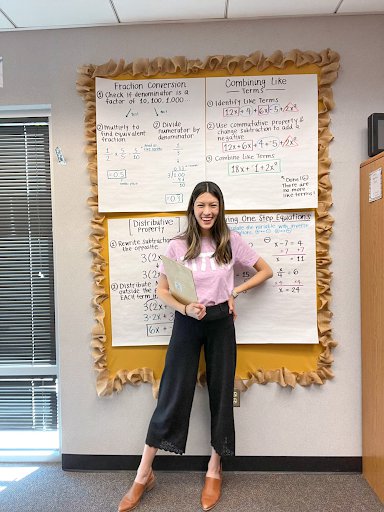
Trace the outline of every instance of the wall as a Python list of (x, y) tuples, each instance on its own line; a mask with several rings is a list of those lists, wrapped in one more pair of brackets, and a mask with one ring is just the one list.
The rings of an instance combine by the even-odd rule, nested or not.
[[(278, 49), (285, 51), (295, 48), (318, 51), (328, 47), (340, 52), (342, 68), (333, 89), (337, 107), (332, 114), (331, 128), (335, 138), (330, 148), (332, 160), (334, 234), (332, 239), (334, 336), (340, 345), (335, 351), (335, 379), (321, 387), (283, 389), (277, 385), (255, 386), (243, 395), (240, 409), (235, 409), (237, 429), (237, 455), (292, 456), (361, 456), (360, 314), (359, 293), (359, 163), (366, 158), (366, 119), (370, 113), (384, 111), (382, 88), (384, 68), (377, 63), (384, 51), (383, 16), (333, 17), (249, 21), (130, 26), (0, 33), (0, 53), (4, 59), (4, 89), (0, 90), (0, 105), (33, 104), (52, 104), (52, 147), (61, 146), (68, 166), (53, 165), (53, 185), (57, 312), (57, 329), (60, 353), (62, 429), (62, 452), (70, 454), (140, 454), (148, 421), (155, 405), (149, 386), (127, 387), (121, 394), (106, 398), (97, 398), (89, 344), (94, 315), (90, 305), (92, 283), (87, 239), (90, 214), (86, 205), (89, 189), (83, 142), (83, 104), (75, 89), (77, 66), (90, 63), (100, 64), (112, 59), (182, 55), (201, 59), (210, 54), (247, 54), (259, 49), (267, 55)], [(205, 389), (197, 389), (192, 414), (187, 454), (202, 455), (209, 453), (208, 401)]]

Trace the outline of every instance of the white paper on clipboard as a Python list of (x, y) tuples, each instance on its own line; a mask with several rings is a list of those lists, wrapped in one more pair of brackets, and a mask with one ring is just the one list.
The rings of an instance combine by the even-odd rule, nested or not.
[(163, 263), (171, 293), (177, 300), (185, 305), (189, 304), (192, 302), (198, 302), (192, 271), (188, 268), (181, 264), (161, 254), (161, 259)]

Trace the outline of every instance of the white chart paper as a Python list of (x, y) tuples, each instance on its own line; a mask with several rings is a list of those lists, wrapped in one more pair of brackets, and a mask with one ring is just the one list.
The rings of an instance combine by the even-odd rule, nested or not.
[[(236, 323), (237, 343), (318, 343), (317, 328), (315, 242), (315, 224), (313, 212), (297, 212), (226, 215), (229, 227), (241, 233), (245, 240), (270, 264), (274, 271), (273, 278), (245, 294), (240, 294), (236, 301), (238, 316)], [(159, 273), (159, 256), (164, 253), (170, 239), (184, 229), (185, 217), (167, 216), (108, 220), (110, 289), (113, 346), (148, 345), (168, 344), (175, 312), (163, 304), (155, 296), (155, 289)], [(237, 268), (236, 273), (237, 282), (248, 278), (254, 270)]]
[(190, 79), (122, 80), (112, 80), (96, 78), (96, 119), (99, 209), (103, 212), (115, 212), (178, 211), (186, 209), (190, 194), (196, 183), (205, 179), (205, 136), (204, 131), (205, 117), (204, 106), (205, 82), (203, 78)]
[(168, 344), (172, 328), (174, 316), (174, 310), (169, 308), (156, 298), (155, 290), (159, 275), (160, 255), (164, 254), (170, 240), (184, 229), (186, 218), (176, 216), (122, 219), (108, 219), (108, 226), (111, 319), (112, 331), (112, 346), (139, 345), (153, 345)]
[[(318, 343), (317, 320), (315, 221), (313, 211), (291, 212), (228, 215), (227, 221), (230, 228), (239, 232), (247, 241), (272, 267), (274, 274), (271, 279), (244, 294), (240, 294), (236, 300), (236, 305), (239, 316), (236, 322), (237, 343), (282, 343), (313, 344)], [(247, 279), (252, 272), (247, 269), (237, 269), (235, 280), (235, 285)]]
[(302, 75), (266, 76), (237, 76), (213, 78), (207, 79), (206, 92), (206, 171), (208, 179), (219, 184), (224, 194), (227, 209), (272, 209), (317, 208), (318, 159), (317, 154), (318, 136), (317, 75)]
[(113, 80), (96, 78), (96, 122), (98, 169), (99, 210), (103, 212), (130, 212), (185, 211), (192, 188), (201, 180), (215, 181), (223, 190), (227, 209), (244, 210), (248, 209), (273, 210), (317, 207), (318, 153), (318, 91), (316, 74), (244, 76), (140, 80)]

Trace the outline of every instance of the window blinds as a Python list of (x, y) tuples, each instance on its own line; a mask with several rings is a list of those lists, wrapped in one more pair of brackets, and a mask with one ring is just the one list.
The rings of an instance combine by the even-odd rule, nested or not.
[(15, 379), (8, 378), (4, 379), (0, 378), (0, 430), (17, 430), (42, 431), (57, 430), (57, 385), (55, 376), (39, 377), (28, 378), (26, 377)]
[(0, 378), (0, 429), (42, 429), (51, 428), (57, 421), (56, 376), (36, 376), (36, 371), (29, 377), (18, 377), (18, 367), (45, 365), (56, 365), (55, 342), (53, 274), (52, 232), (48, 118), (15, 118), (11, 119), (0, 119), (0, 367), (14, 368), (14, 376)]

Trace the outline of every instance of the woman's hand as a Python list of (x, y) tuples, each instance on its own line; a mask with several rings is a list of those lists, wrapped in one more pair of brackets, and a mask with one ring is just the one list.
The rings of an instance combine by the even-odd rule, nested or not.
[(191, 303), (186, 306), (186, 307), (185, 311), (187, 316), (189, 316), (198, 320), (201, 320), (206, 314), (206, 306), (202, 304), (198, 303)]
[(161, 273), (159, 277), (158, 284), (156, 291), (157, 293), (157, 297), (168, 306), (174, 309), (180, 313), (184, 315), (185, 314), (200, 321), (206, 314), (206, 306), (202, 304), (198, 303), (191, 303), (186, 306), (180, 302), (170, 293), (168, 281), (166, 275)]
[(236, 320), (237, 316), (235, 309), (235, 298), (231, 295), (228, 300), (229, 309), (229, 313), (233, 315), (233, 319)]

